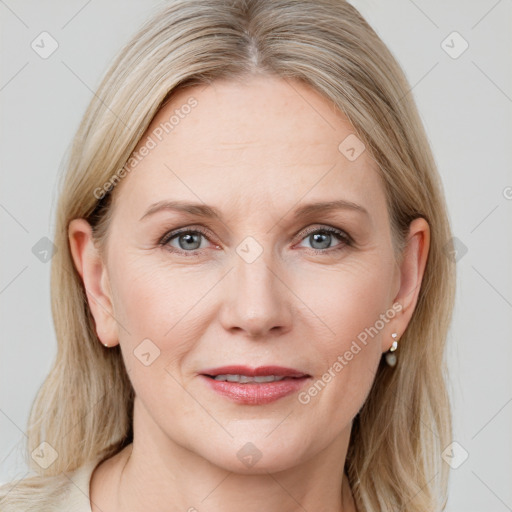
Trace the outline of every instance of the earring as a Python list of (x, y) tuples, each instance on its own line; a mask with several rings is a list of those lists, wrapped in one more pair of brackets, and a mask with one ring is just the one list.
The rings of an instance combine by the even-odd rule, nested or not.
[(106, 347), (108, 347), (110, 346), (106, 343), (102, 344)]
[(391, 347), (388, 352), (386, 352), (385, 356), (386, 362), (389, 366), (393, 367), (396, 365), (397, 359), (395, 352), (398, 346), (397, 333), (392, 333), (393, 343)]

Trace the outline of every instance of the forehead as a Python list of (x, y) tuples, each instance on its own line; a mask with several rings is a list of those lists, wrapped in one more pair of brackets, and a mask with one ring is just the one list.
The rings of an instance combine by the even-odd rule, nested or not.
[(303, 196), (309, 201), (345, 199), (368, 204), (368, 210), (384, 207), (383, 188), (373, 160), (365, 150), (355, 159), (349, 159), (343, 151), (345, 140), (354, 141), (355, 131), (346, 117), (327, 99), (303, 83), (264, 75), (241, 80), (218, 80), (209, 85), (199, 85), (177, 90), (156, 115), (134, 152), (133, 167), (121, 184), (125, 191), (121, 194), (132, 207), (139, 207), (158, 200), (178, 198), (220, 205), (231, 202), (261, 209), (272, 204), (295, 204)]

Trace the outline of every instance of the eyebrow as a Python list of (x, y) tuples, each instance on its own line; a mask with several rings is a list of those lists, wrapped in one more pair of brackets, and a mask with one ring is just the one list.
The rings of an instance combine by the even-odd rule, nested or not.
[[(217, 208), (201, 203), (192, 203), (180, 201), (172, 201), (164, 200), (152, 204), (140, 219), (140, 221), (162, 210), (175, 211), (186, 213), (197, 216), (207, 218), (216, 218), (222, 221), (222, 214)], [(369, 217), (368, 211), (362, 206), (356, 203), (342, 199), (333, 201), (310, 203), (297, 208), (294, 212), (294, 218), (307, 217), (316, 214), (325, 213), (338, 210), (349, 210), (359, 212)]]

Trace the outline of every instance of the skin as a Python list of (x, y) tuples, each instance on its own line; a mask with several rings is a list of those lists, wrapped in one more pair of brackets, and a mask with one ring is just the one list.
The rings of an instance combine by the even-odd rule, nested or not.
[[(430, 228), (423, 218), (412, 222), (402, 265), (394, 260), (384, 189), (374, 162), (365, 151), (351, 162), (337, 148), (354, 130), (346, 118), (319, 94), (302, 83), (261, 75), (242, 81), (217, 81), (208, 87), (197, 86), (177, 92), (159, 112), (141, 141), (193, 95), (199, 103), (116, 187), (113, 217), (104, 258), (93, 244), (89, 223), (79, 218), (69, 224), (69, 241), (75, 265), (83, 280), (100, 342), (113, 346), (119, 343), (135, 391), (134, 442), (95, 469), (90, 483), (92, 512), (181, 511), (356, 511), (343, 470), (353, 419), (368, 396), (382, 353), (391, 348), (393, 331), (402, 336), (414, 311), (428, 253)], [(300, 403), (297, 392), (266, 405), (240, 405), (214, 393), (198, 375), (203, 369), (231, 364), (278, 365), (299, 369), (317, 381), (360, 334), (396, 303), (403, 308), (388, 321), (308, 404)], [(139, 221), (151, 204), (165, 199), (205, 203), (220, 209), (223, 221), (163, 210)], [(368, 216), (349, 209), (294, 219), (293, 211), (304, 204), (339, 199), (351, 200), (367, 209)], [(254, 238), (264, 251), (254, 262), (248, 264), (235, 250), (248, 235)], [(146, 337), (159, 347), (160, 355), (147, 367), (132, 353)], [(162, 247), (157, 241), (167, 232), (205, 227), (207, 234), (192, 241), (177, 237)], [(332, 236), (316, 239), (304, 229), (330, 227), (341, 229), (355, 240), (352, 246)], [(261, 459), (250, 468), (241, 462), (236, 453), (249, 441), (261, 452)], [(199, 246), (196, 257), (173, 251), (192, 252)]]

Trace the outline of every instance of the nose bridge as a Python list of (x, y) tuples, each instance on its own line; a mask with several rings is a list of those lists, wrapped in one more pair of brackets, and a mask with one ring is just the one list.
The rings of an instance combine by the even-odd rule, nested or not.
[(229, 281), (229, 294), (223, 319), (226, 329), (242, 329), (252, 336), (263, 336), (273, 329), (288, 329), (291, 318), (289, 307), (287, 289), (278, 276), (280, 271), (274, 269), (279, 266), (273, 260), (274, 251), (270, 245), (271, 237), (267, 237), (265, 245), (252, 237), (248, 237), (239, 244), (234, 255), (234, 268)]

